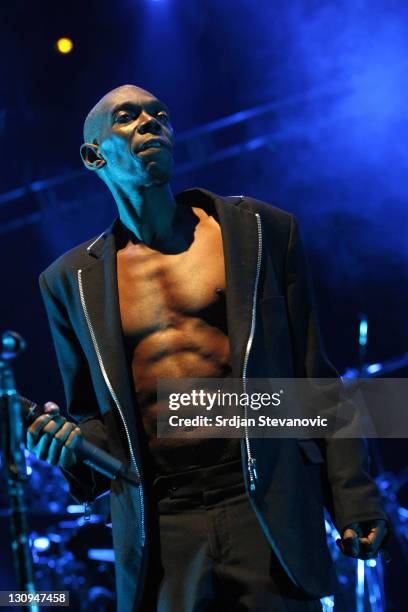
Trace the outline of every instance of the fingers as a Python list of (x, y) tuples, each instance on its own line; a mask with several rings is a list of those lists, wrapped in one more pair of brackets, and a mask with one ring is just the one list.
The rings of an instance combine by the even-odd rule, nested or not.
[[(65, 421), (65, 418), (58, 414), (53, 413), (51, 414), (44, 414), (37, 418), (28, 429), (27, 438), (27, 445), (29, 449), (42, 459), (44, 458), (43, 454), (45, 450), (49, 446), (53, 434), (62, 426)], [(37, 448), (41, 451), (41, 456), (38, 455)]]
[[(50, 461), (50, 449), (55, 437), (61, 430), (65, 428), (67, 424), (66, 420), (62, 417), (58, 417), (48, 422), (43, 428), (39, 439), (37, 445), (37, 449), (36, 453), (39, 459)], [(75, 426), (72, 424), (68, 424), (70, 425)]]
[(364, 523), (354, 523), (344, 530), (342, 538), (336, 541), (339, 547), (345, 555), (363, 560), (375, 558), (387, 532), (386, 522), (383, 520), (375, 520)]
[(55, 417), (59, 416), (60, 412), (58, 405), (53, 402), (47, 402), (44, 406), (44, 413), (37, 418), (30, 426), (27, 431), (27, 439), (31, 445), (35, 444), (41, 432), (46, 425)]
[(59, 463), (59, 467), (68, 468), (76, 463), (75, 449), (79, 441), (81, 436), (81, 432), (79, 428), (75, 427), (68, 437), (65, 443), (62, 447), (61, 452)]
[(30, 451), (36, 452), (36, 447), (43, 428), (52, 420), (52, 416), (43, 414), (36, 419), (30, 426), (27, 431), (27, 446)]
[(351, 527), (345, 529), (343, 533), (343, 539), (351, 539), (358, 538), (363, 533), (359, 533), (359, 531), (358, 527), (350, 526)]
[(68, 468), (72, 466), (76, 463), (76, 459), (75, 454), (72, 450), (64, 446), (62, 448), (60, 457), (59, 462), (59, 467), (64, 468)]
[(371, 522), (371, 528), (367, 538), (371, 544), (372, 548), (375, 550), (379, 548), (387, 533), (388, 529), (385, 520), (376, 520)]
[(367, 536), (361, 538), (360, 543), (360, 548), (361, 554), (360, 558), (364, 559), (368, 559), (377, 556), (378, 551), (386, 535), (387, 531), (387, 527), (385, 521), (381, 520), (371, 521), (371, 527), (369, 532)]
[(359, 555), (360, 549), (359, 537), (356, 531), (349, 528), (344, 531), (342, 538), (337, 540), (337, 544), (345, 555), (356, 558)]
[(60, 413), (59, 407), (54, 402), (47, 402), (44, 406), (44, 413), (37, 418), (28, 428), (27, 439), (27, 443), (28, 449), (34, 453), (40, 460), (45, 460), (54, 465), (58, 465), (61, 467), (67, 467), (76, 463), (76, 458), (74, 450), (80, 438), (80, 429), (73, 423), (67, 421)]
[[(76, 428), (74, 424), (70, 422), (66, 421), (61, 427), (57, 428), (53, 436), (48, 448), (48, 455), (46, 458), (51, 464), (56, 465), (58, 464), (63, 446), (67, 441), (69, 437)], [(52, 423), (50, 423), (43, 429), (45, 430)]]

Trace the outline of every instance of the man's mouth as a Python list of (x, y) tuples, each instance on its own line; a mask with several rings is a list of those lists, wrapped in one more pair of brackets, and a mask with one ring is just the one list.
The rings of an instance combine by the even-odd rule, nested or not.
[(138, 152), (146, 150), (152, 148), (158, 149), (165, 148), (169, 148), (169, 147), (168, 143), (164, 140), (159, 138), (152, 138), (142, 143), (138, 148)]

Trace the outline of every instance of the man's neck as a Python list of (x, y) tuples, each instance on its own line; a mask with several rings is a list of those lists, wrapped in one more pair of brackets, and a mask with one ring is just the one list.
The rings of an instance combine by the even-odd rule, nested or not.
[(196, 227), (199, 221), (199, 217), (190, 206), (176, 202), (168, 184), (133, 191), (131, 196), (119, 193), (114, 195), (118, 208), (120, 220), (130, 233), (131, 242), (139, 241), (150, 247), (163, 253), (174, 254), (187, 250), (193, 241)]
[(148, 245), (152, 245), (165, 239), (171, 231), (172, 222), (175, 214), (177, 205), (168, 183), (149, 187), (144, 187), (133, 191), (131, 194), (119, 192), (114, 194), (121, 221), (140, 241)]

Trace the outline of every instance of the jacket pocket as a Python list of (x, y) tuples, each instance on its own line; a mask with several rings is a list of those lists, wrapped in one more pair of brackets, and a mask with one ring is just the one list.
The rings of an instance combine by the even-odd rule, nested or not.
[(312, 439), (296, 439), (297, 443), (304, 457), (309, 463), (316, 464), (324, 463), (324, 458), (322, 453), (317, 443)]

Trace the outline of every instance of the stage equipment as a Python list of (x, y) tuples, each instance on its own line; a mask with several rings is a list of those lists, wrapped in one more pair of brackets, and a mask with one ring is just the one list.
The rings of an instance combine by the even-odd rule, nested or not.
[(45, 529), (38, 529), (32, 534), (35, 580), (38, 589), (52, 591), (70, 591), (70, 607), (79, 612), (115, 612), (116, 608), (114, 571), (111, 530), (104, 524), (104, 516), (92, 514), (85, 519), (84, 517), (75, 518), (71, 515)]
[[(11, 529), (13, 557), (18, 590), (34, 593), (33, 568), (28, 536), (28, 530), (24, 492), (24, 483), (27, 478), (27, 473), (24, 450), (24, 443), (23, 428), (21, 416), (21, 403), (15, 386), (13, 370), (11, 363), (25, 349), (25, 343), (22, 337), (14, 332), (4, 332), (1, 337), (0, 350), (0, 445), (4, 459), (4, 465), (6, 472), (7, 491), (11, 510)], [(35, 605), (23, 605), (21, 609), (33, 612), (37, 612), (40, 608)]]
[[(377, 440), (372, 438), (368, 441), (371, 457), (373, 458), (377, 474), (376, 483), (382, 495), (385, 511), (391, 522), (395, 538), (407, 563), (408, 563), (408, 509), (399, 504), (397, 494), (408, 481), (408, 469), (406, 468), (399, 474), (394, 474), (385, 470)], [(387, 608), (384, 589), (383, 564), (392, 560), (386, 550), (381, 558), (365, 561), (357, 560), (352, 581), (354, 597), (350, 605), (355, 612), (384, 612)], [(402, 371), (408, 366), (408, 353), (383, 362), (365, 363), (367, 343), (368, 321), (366, 315), (360, 313), (358, 342), (359, 348), (359, 362), (358, 367), (350, 367), (345, 370), (342, 379), (347, 387), (347, 381), (359, 378), (382, 377), (389, 375), (398, 376), (397, 372)], [(337, 551), (332, 548), (331, 552), (337, 564), (337, 571), (340, 561)], [(334, 530), (333, 525), (326, 521), (328, 528), (328, 534)], [(325, 612), (329, 611), (330, 607), (325, 608)]]

